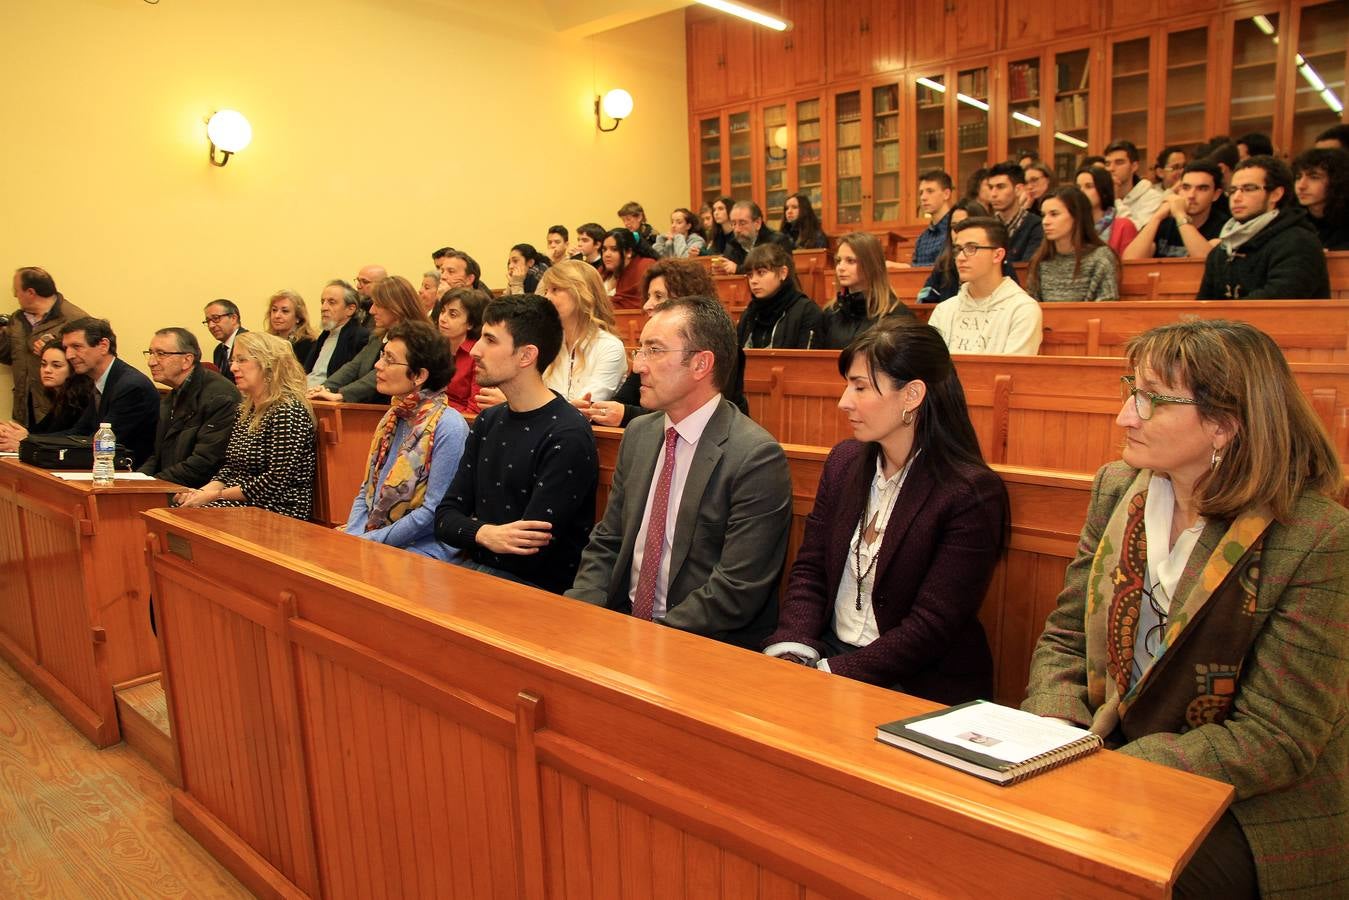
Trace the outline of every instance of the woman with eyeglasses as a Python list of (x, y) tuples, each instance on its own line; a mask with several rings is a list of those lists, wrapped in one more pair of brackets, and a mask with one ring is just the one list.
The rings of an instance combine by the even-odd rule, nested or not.
[(376, 386), (375, 363), (383, 349), (385, 335), (390, 328), (405, 321), (421, 321), (425, 319), (418, 294), (409, 281), (401, 276), (391, 275), (376, 283), (371, 291), (372, 303), (370, 312), (375, 328), (365, 347), (351, 360), (329, 376), (321, 388), (315, 388), (309, 392), (309, 399), (350, 403), (372, 403), (381, 399)]
[(836, 298), (823, 310), (817, 332), (808, 346), (812, 349), (842, 349), (860, 334), (883, 320), (891, 317), (912, 318), (912, 314), (900, 301), (891, 289), (883, 252), (876, 236), (865, 232), (854, 232), (839, 238), (835, 255), (835, 271), (838, 288)]
[(626, 351), (620, 338), (614, 333), (615, 321), (613, 310), (599, 274), (588, 264), (578, 260), (567, 260), (549, 269), (540, 281), (539, 292), (556, 307), (563, 326), (563, 346), (543, 374), (546, 385), (572, 403), (608, 399), (613, 396), (628, 372)]
[(983, 461), (958, 377), (942, 336), (932, 327), (909, 320), (891, 320), (863, 333), (839, 355), (839, 372), (846, 382), (838, 405), (853, 428), (854, 438), (840, 443), (829, 454), (781, 606), (777, 631), (764, 642), (765, 654), (947, 704), (992, 696), (992, 658), (977, 612), (1007, 539), (1008, 501), (1002, 479)]
[(310, 323), (306, 305), (300, 294), (290, 290), (281, 290), (272, 295), (268, 302), (268, 310), (265, 319), (267, 323), (267, 332), (290, 342), (298, 360), (303, 364), (313, 350), (317, 336)]
[(375, 366), (378, 392), (390, 399), (390, 407), (375, 430), (364, 481), (355, 498), (344, 531), (352, 535), (445, 561), (457, 560), (459, 552), (435, 539), (434, 512), (458, 469), (468, 433), (463, 416), (447, 404), (445, 389), (453, 370), (447, 344), (429, 324), (417, 321), (400, 323), (389, 330), (386, 344)]
[(311, 515), (317, 465), (315, 417), (306, 395), (306, 378), (287, 341), (262, 331), (239, 333), (232, 350), (231, 369), (242, 399), (225, 454), (224, 465), (204, 487), (175, 494), (176, 505), (183, 507), (228, 507), (253, 506), (306, 521)]
[(1087, 198), (1091, 206), (1092, 218), (1097, 234), (1121, 259), (1125, 250), (1138, 234), (1138, 228), (1128, 217), (1116, 215), (1113, 179), (1109, 173), (1098, 166), (1082, 166), (1077, 172), (1075, 178), (1077, 186)]
[(1083, 192), (1074, 186), (1063, 186), (1046, 193), (1041, 204), (1044, 239), (1029, 263), (1027, 291), (1041, 302), (1093, 302), (1119, 299), (1119, 259), (1098, 235), (1092, 218), (1091, 205)]
[(1273, 340), (1247, 323), (1207, 319), (1162, 326), (1131, 339), (1118, 424), (1124, 431), (1123, 458), (1098, 471), (1078, 552), (1033, 655), (1025, 709), (1089, 728), (1124, 753), (1233, 785), (1236, 798), (1177, 880), (1177, 897), (1327, 896), (1349, 881), (1349, 538), (1349, 512), (1336, 501), (1344, 480), (1335, 448)]

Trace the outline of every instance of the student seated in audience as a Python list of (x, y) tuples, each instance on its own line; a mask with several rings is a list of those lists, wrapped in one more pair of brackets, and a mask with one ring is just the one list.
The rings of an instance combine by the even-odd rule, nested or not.
[(1273, 144), (1268, 135), (1256, 133), (1250, 133), (1237, 138), (1234, 142), (1238, 152), (1239, 161), (1256, 156), (1274, 156)]
[(482, 282), (480, 265), (469, 255), (462, 251), (452, 250), (443, 257), (440, 264), (441, 280), (440, 286), (442, 295), (445, 291), (458, 287), (476, 288), (485, 291), (490, 297), (491, 291)]
[(878, 239), (870, 233), (854, 232), (839, 238), (835, 255), (835, 273), (838, 289), (836, 297), (822, 312), (819, 329), (810, 348), (836, 350), (847, 346), (856, 336), (884, 319), (891, 317), (912, 318), (912, 314), (900, 301), (891, 289), (883, 252)]
[(617, 214), (624, 227), (631, 232), (638, 242), (653, 246), (657, 236), (655, 230), (646, 219), (644, 208), (638, 203), (634, 201), (628, 201), (618, 210)]
[(711, 205), (713, 220), (713, 226), (707, 239), (710, 254), (725, 254), (727, 242), (732, 239), (733, 231), (730, 219), (731, 210), (735, 203), (734, 198), (727, 196), (722, 196), (713, 201)]
[(839, 404), (855, 434), (830, 452), (791, 572), (776, 631), (763, 643), (766, 654), (945, 704), (992, 697), (992, 657), (977, 613), (1006, 541), (1009, 503), (1001, 478), (983, 461), (954, 364), (936, 330), (914, 322), (896, 322), (873, 328), (841, 353), (838, 368), (846, 382)]
[(507, 268), (508, 285), (506, 293), (516, 295), (536, 292), (539, 281), (549, 266), (548, 260), (530, 244), (521, 243), (513, 246), (509, 252)]
[(203, 323), (218, 343), (213, 352), (213, 363), (221, 374), (233, 379), (230, 364), (232, 348), (237, 336), (249, 330), (242, 326), (240, 309), (230, 300), (221, 298), (213, 301), (205, 306)]
[(1057, 179), (1052, 169), (1040, 161), (1023, 168), (1025, 175), (1025, 194), (1028, 210), (1038, 215), (1042, 215), (1041, 208), (1041, 201), (1050, 190), (1057, 186)]
[(636, 309), (642, 306), (641, 286), (643, 274), (654, 260), (654, 249), (634, 238), (632, 232), (625, 228), (610, 230), (604, 237), (602, 245), (602, 266), (599, 271), (607, 292), (612, 297), (614, 309)]
[[(715, 283), (706, 268), (694, 262), (685, 260), (660, 260), (652, 265), (644, 276), (643, 289), (646, 299), (642, 310), (649, 316), (659, 304), (668, 299), (717, 296)], [(577, 406), (594, 425), (615, 427), (626, 427), (633, 419), (650, 411), (642, 407), (640, 394), (641, 376), (635, 371), (628, 375), (612, 399), (590, 403), (578, 402)], [(743, 392), (744, 354), (739, 350), (731, 383), (724, 395), (743, 413), (748, 415), (748, 405)]]
[(616, 326), (613, 310), (598, 273), (585, 262), (569, 260), (549, 269), (540, 281), (540, 292), (556, 309), (563, 328), (563, 343), (560, 351), (544, 371), (545, 385), (571, 403), (580, 400), (605, 400), (612, 397), (627, 374), (627, 354), (622, 341), (614, 332)]
[(957, 268), (961, 287), (956, 295), (941, 302), (931, 314), (929, 323), (942, 337), (951, 353), (1036, 355), (1042, 340), (1043, 318), (1039, 304), (1005, 273), (1007, 237), (1005, 227), (994, 217), (963, 218), (953, 226), (951, 256)]
[(1298, 202), (1305, 209), (1323, 247), (1327, 250), (1349, 250), (1349, 151), (1313, 148), (1303, 152), (1294, 161), (1292, 171), (1295, 182), (1295, 191)]
[(1342, 486), (1342, 470), (1333, 445), (1273, 340), (1246, 323), (1201, 319), (1166, 325), (1133, 338), (1127, 349), (1130, 370), (1117, 423), (1126, 432), (1122, 459), (1099, 470), (1077, 553), (1033, 656), (1024, 709), (1090, 728), (1120, 752), (1231, 784), (1236, 798), (1177, 879), (1176, 897), (1332, 896), (1349, 877), (1349, 596), (1349, 513), (1335, 499)]
[(1029, 264), (1027, 291), (1040, 302), (1089, 302), (1119, 299), (1119, 261), (1114, 252), (1101, 240), (1092, 221), (1091, 206), (1084, 193), (1073, 185), (1058, 187), (1046, 195), (1042, 204), (1045, 240)]
[[(1206, 154), (1200, 156), (1218, 164), (1222, 174), (1224, 185), (1230, 185), (1233, 172), (1240, 161), (1238, 152), (1234, 144), (1227, 142), (1219, 142)], [(1231, 218), (1228, 193), (1224, 191), (1215, 201), (1215, 206), (1223, 217)]]
[(1214, 202), (1223, 193), (1222, 169), (1210, 159), (1198, 159), (1185, 166), (1177, 192), (1168, 192), (1148, 222), (1124, 250), (1123, 259), (1134, 259), (1188, 257), (1206, 259), (1230, 216)]
[(915, 266), (932, 266), (948, 244), (951, 212), (952, 181), (949, 174), (939, 169), (923, 173), (919, 178), (918, 197), (920, 210), (929, 223), (915, 239), (911, 263)]
[(986, 183), (990, 169), (981, 167), (970, 174), (965, 185), (964, 199), (970, 202), (977, 202), (985, 209), (989, 209)]
[(344, 366), (331, 374), (321, 388), (309, 390), (309, 399), (350, 403), (372, 403), (380, 399), (376, 386), (375, 362), (380, 356), (385, 334), (389, 328), (404, 321), (418, 321), (426, 319), (416, 293), (409, 282), (401, 276), (389, 276), (377, 284), (372, 293), (371, 317), (374, 325), (374, 331), (363, 349)]
[(94, 395), (77, 420), (67, 429), (49, 433), (93, 436), (103, 422), (110, 424), (119, 442), (131, 451), (137, 468), (153, 453), (160, 404), (159, 395), (148, 377), (117, 357), (117, 339), (108, 320), (88, 317), (65, 324), (60, 331), (62, 345), (74, 374), (88, 376), (93, 383)]
[(1112, 177), (1117, 211), (1132, 221), (1136, 228), (1143, 228), (1162, 201), (1162, 194), (1152, 190), (1152, 183), (1147, 179), (1139, 176), (1139, 155), (1136, 145), (1126, 140), (1118, 140), (1105, 147), (1106, 168)]
[(708, 241), (712, 232), (713, 221), (712, 208), (711, 204), (705, 202), (700, 207), (698, 212), (700, 225), (700, 233), (704, 240)]
[(664, 301), (650, 314), (634, 357), (634, 371), (641, 376), (643, 406), (661, 413), (641, 417), (627, 428), (621, 443), (605, 514), (593, 532), (567, 596), (739, 646), (754, 647), (770, 632), (777, 617), (776, 589), (785, 556), (792, 509), (791, 475), (781, 444), (722, 396), (737, 358), (734, 325), (715, 297), (693, 297)]
[(440, 283), (440, 274), (438, 269), (424, 272), (418, 295), (419, 300), (423, 309), (428, 315), (435, 306), (441, 294)]
[(93, 397), (93, 384), (87, 375), (74, 375), (64, 349), (59, 343), (47, 343), (40, 356), (38, 372), (41, 386), (48, 402), (47, 410), (42, 419), (28, 428), (16, 422), (0, 422), (0, 452), (17, 452), (19, 441), (31, 434), (43, 434), (68, 431), (81, 416)]
[(705, 247), (705, 240), (698, 232), (698, 221), (692, 211), (685, 208), (678, 208), (671, 213), (671, 229), (665, 234), (656, 236), (654, 246), (657, 256), (664, 258), (687, 258), (701, 255)]
[(603, 267), (602, 252), (602, 245), (606, 232), (601, 225), (591, 222), (579, 226), (577, 230), (577, 250), (579, 258), (588, 263), (598, 270)]
[(1091, 204), (1093, 221), (1098, 235), (1117, 255), (1122, 253), (1139, 233), (1131, 220), (1119, 214), (1115, 208), (1113, 180), (1104, 168), (1093, 166), (1085, 166), (1076, 171), (1075, 182)]
[(751, 300), (741, 316), (737, 328), (738, 343), (743, 348), (808, 349), (819, 327), (821, 312), (819, 306), (801, 291), (796, 274), (793, 255), (777, 243), (757, 245), (749, 254), (746, 263)]
[(564, 260), (572, 258), (573, 250), (569, 247), (570, 233), (564, 225), (553, 225), (547, 230), (546, 241), (547, 253), (550, 265), (554, 265)]
[(242, 400), (226, 449), (224, 464), (203, 487), (174, 495), (180, 507), (233, 507), (252, 506), (306, 521), (311, 515), (317, 463), (315, 418), (305, 394), (305, 376), (285, 341), (265, 333), (249, 332), (239, 336), (232, 352), (232, 365)]
[(359, 298), (353, 286), (343, 280), (334, 280), (327, 283), (321, 292), (321, 331), (305, 363), (308, 387), (312, 389), (321, 388), (330, 373), (340, 370), (365, 347), (369, 339), (369, 333), (358, 320)]
[[(918, 293), (917, 303), (939, 303), (954, 296), (958, 292), (961, 282), (956, 263), (957, 257), (954, 248), (955, 225), (969, 218), (991, 216), (987, 209), (976, 201), (963, 198), (955, 204), (949, 215), (950, 224), (948, 228), (946, 243), (923, 287)], [(1016, 270), (1005, 254), (1001, 264), (1001, 273), (1017, 282)]]
[(1203, 278), (1196, 299), (1321, 299), (1330, 297), (1329, 275), (1324, 251), (1305, 210), (1295, 203), (1292, 175), (1286, 163), (1269, 156), (1259, 156), (1240, 162), (1233, 174), (1229, 194), (1232, 217), (1222, 228), (1218, 244), (1206, 259)]
[(201, 365), (201, 349), (196, 337), (185, 328), (169, 327), (155, 332), (144, 354), (153, 380), (170, 389), (161, 401), (153, 452), (140, 468), (141, 472), (172, 483), (192, 488), (203, 486), (222, 466), (240, 402), (240, 393), (232, 380)]
[(988, 203), (986, 207), (1002, 221), (1008, 232), (1008, 255), (1011, 262), (1024, 262), (1030, 259), (1043, 241), (1043, 230), (1040, 216), (1026, 208), (1028, 203), (1025, 193), (1025, 175), (1020, 166), (1010, 162), (1005, 162), (992, 167), (987, 178)]
[(30, 426), (42, 420), (50, 409), (52, 401), (39, 376), (39, 358), (41, 349), (51, 342), (60, 347), (59, 330), (68, 322), (87, 317), (87, 313), (69, 301), (58, 291), (51, 275), (40, 267), (23, 267), (14, 271), (12, 289), (19, 306), (10, 317), (10, 323), (0, 328), (0, 362), (11, 366), (13, 385), (12, 419), (19, 425)]
[(267, 324), (266, 331), (290, 343), (298, 361), (303, 365), (314, 348), (316, 335), (310, 322), (306, 304), (299, 294), (290, 290), (280, 290), (269, 298), (266, 320)]
[(450, 407), (463, 414), (475, 413), (480, 410), (475, 398), (479, 391), (475, 376), (475, 365), (470, 352), (481, 334), (482, 315), (490, 298), (479, 290), (461, 287), (446, 292), (433, 310), (432, 319), (447, 346), (450, 358), (451, 374), (445, 389), (447, 401)]
[(757, 246), (771, 242), (780, 244), (789, 252), (795, 249), (790, 238), (768, 227), (757, 204), (752, 201), (737, 201), (731, 209), (732, 238), (726, 242), (725, 255), (717, 267), (720, 274), (746, 274), (745, 260), (750, 250)]
[(1164, 148), (1159, 152), (1154, 165), (1152, 182), (1154, 190), (1167, 191), (1172, 191), (1180, 181), (1186, 165), (1190, 161), (1184, 148), (1177, 145), (1171, 145)]
[(827, 249), (828, 238), (823, 230), (817, 214), (807, 193), (800, 192), (788, 196), (784, 204), (779, 231), (791, 241), (796, 250)]
[(584, 415), (545, 385), (542, 374), (560, 350), (564, 330), (554, 305), (536, 294), (494, 299), (485, 310), (482, 335), (472, 349), (478, 384), (500, 388), (507, 400), (480, 413), (469, 432), (462, 464), (434, 515), (438, 540), (467, 552), (460, 564), (560, 594), (571, 585), (594, 518), (598, 466), (594, 435)]
[(345, 526), (347, 534), (452, 562), (459, 554), (435, 538), (433, 516), (459, 466), (468, 432), (463, 416), (448, 406), (444, 389), (453, 370), (447, 344), (429, 324), (411, 320), (392, 327), (376, 367), (378, 392), (390, 399), (390, 406), (374, 432), (365, 480), (358, 491)]
[(1339, 149), (1349, 151), (1349, 125), (1341, 124), (1330, 127), (1318, 135), (1313, 146), (1318, 149)]
[(1040, 158), (1038, 152), (1033, 150), (1025, 150), (1016, 157), (1016, 162), (1024, 171), (1034, 164), (1039, 162)]

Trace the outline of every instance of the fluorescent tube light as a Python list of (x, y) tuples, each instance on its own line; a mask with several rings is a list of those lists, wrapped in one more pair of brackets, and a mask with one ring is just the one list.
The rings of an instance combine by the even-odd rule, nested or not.
[(790, 27), (790, 23), (782, 19), (748, 6), (729, 0), (696, 0), (696, 2), (725, 13), (736, 16), (777, 31), (786, 31)]

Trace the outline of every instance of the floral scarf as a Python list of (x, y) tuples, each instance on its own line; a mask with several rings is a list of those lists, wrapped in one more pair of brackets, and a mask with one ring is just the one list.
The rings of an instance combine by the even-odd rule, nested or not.
[(1144, 514), (1151, 471), (1142, 469), (1119, 502), (1101, 538), (1088, 577), (1085, 619), (1088, 703), (1095, 712), (1091, 730), (1107, 738), (1119, 729), (1126, 740), (1157, 732), (1183, 732), (1199, 726), (1223, 721), (1230, 712), (1245, 657), (1255, 637), (1254, 618), (1262, 542), (1273, 517), (1264, 509), (1244, 511), (1231, 521), (1206, 560), (1202, 557), (1203, 537), (1193, 553), (1178, 587), (1155, 659), (1136, 682), (1131, 683), (1133, 658), (1147, 573), (1147, 543)]
[[(425, 497), (437, 425), (447, 407), (446, 394), (442, 391), (422, 391), (391, 398), (391, 409), (385, 414), (375, 432), (370, 451), (370, 461), (365, 486), (365, 498), (368, 514), (365, 530), (370, 531), (384, 527), (421, 505)], [(393, 439), (399, 421), (407, 421), (410, 427), (396, 452), (397, 457), (382, 485), (377, 480), (390, 452)]]

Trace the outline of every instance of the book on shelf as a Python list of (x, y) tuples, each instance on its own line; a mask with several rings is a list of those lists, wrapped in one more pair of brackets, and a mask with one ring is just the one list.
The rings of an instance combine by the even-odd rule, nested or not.
[(988, 92), (988, 69), (978, 69), (958, 74), (957, 87), (958, 92), (978, 99), (986, 99)]
[(1103, 746), (1101, 736), (1058, 720), (980, 700), (876, 726), (878, 740), (1001, 785), (1011, 785), (1097, 751)]
[(1075, 94), (1070, 96), (1057, 99), (1055, 105), (1055, 128), (1062, 130), (1074, 130), (1086, 127), (1087, 119), (1087, 94)]
[(1030, 63), (1014, 63), (1009, 66), (1008, 72), (1009, 80), (1009, 101), (1015, 102), (1034, 99), (1039, 96), (1039, 67)]

